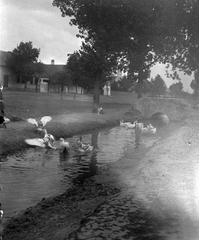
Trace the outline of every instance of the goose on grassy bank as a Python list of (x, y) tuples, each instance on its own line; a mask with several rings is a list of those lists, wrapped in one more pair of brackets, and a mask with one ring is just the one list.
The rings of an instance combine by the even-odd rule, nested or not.
[(2, 124), (4, 128), (8, 127), (5, 125), (10, 122), (10, 119), (6, 118), (7, 117), (0, 116), (0, 124)]
[(0, 204), (0, 219), (3, 218), (3, 209), (2, 211), (1, 202)]
[(104, 112), (102, 107), (98, 108), (98, 115), (105, 113)]
[(48, 116), (45, 116), (41, 118), (40, 121), (35, 120), (37, 119), (32, 118), (28, 118), (27, 121), (32, 124), (36, 127), (36, 131), (41, 132), (48, 122), (52, 120), (52, 117)]

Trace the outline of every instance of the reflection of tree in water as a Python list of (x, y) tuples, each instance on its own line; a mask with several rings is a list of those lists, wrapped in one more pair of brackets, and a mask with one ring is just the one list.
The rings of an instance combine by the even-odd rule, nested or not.
[(135, 131), (135, 148), (138, 149), (139, 149), (142, 135), (142, 126), (140, 124), (136, 124)]
[(95, 147), (93, 148), (98, 148), (98, 142), (99, 130), (97, 130), (93, 132), (91, 138), (91, 145)]
[(79, 184), (80, 182), (81, 184), (85, 181), (84, 180), (96, 174), (97, 170), (97, 154), (98, 153), (94, 152), (91, 154), (90, 161), (88, 167), (84, 165), (80, 165), (82, 166), (79, 168), (78, 167), (78, 172), (80, 172), (77, 177), (73, 179), (73, 183)]

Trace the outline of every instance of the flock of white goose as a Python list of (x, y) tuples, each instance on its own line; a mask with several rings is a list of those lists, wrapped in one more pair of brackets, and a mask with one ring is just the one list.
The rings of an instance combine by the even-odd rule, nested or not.
[[(45, 128), (46, 124), (52, 120), (52, 117), (48, 116), (43, 116), (40, 121), (38, 121), (35, 119), (31, 118), (27, 119), (28, 122), (32, 124), (36, 127), (36, 132), (41, 133), (43, 132), (45, 137), (41, 138), (25, 139), (25, 142), (29, 145), (36, 146), (48, 149), (57, 149), (54, 144), (55, 143), (55, 139), (53, 135), (48, 133), (46, 129)], [(82, 136), (80, 136), (80, 138), (77, 142), (75, 148), (78, 151), (76, 152), (83, 153), (90, 152), (93, 150), (93, 146), (89, 144), (85, 143), (82, 142)], [(67, 152), (69, 151), (71, 147), (69, 142), (65, 141), (64, 138), (60, 138), (59, 140), (60, 142), (59, 146), (59, 150), (62, 152)]]
[(134, 129), (135, 131), (139, 131), (141, 135), (142, 134), (156, 134), (157, 129), (151, 124), (148, 124), (145, 128), (144, 125), (142, 122), (138, 122), (138, 120), (136, 120), (132, 123), (133, 122), (124, 122), (122, 119), (120, 122), (120, 126), (123, 127), (125, 127), (127, 129)]

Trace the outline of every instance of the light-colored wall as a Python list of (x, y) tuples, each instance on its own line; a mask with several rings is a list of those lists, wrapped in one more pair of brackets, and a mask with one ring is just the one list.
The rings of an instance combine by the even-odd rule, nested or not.
[(13, 83), (17, 81), (16, 75), (10, 71), (7, 67), (1, 65), (0, 68), (0, 84), (4, 84), (4, 75), (9, 75), (9, 76), (8, 87), (10, 83)]

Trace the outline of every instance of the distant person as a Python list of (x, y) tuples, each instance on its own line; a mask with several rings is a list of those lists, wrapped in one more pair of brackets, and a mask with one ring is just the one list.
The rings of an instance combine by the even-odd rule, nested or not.
[(0, 84), (0, 116), (4, 116), (4, 104), (2, 91), (3, 89), (3, 85)]

